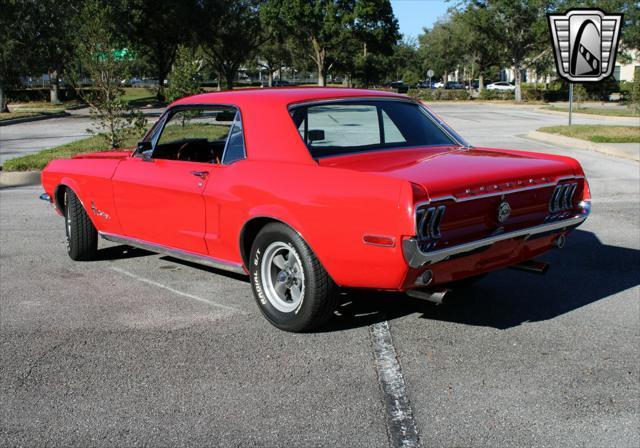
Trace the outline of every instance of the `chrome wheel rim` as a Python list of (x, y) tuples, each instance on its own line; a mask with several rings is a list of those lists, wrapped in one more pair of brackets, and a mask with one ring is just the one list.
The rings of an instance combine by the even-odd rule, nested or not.
[(293, 312), (298, 309), (302, 302), (305, 290), (305, 279), (301, 261), (296, 251), (289, 245), (283, 242), (273, 242), (266, 249), (262, 260), (261, 269), (262, 286), (265, 294), (271, 305), (279, 311), (285, 313)]

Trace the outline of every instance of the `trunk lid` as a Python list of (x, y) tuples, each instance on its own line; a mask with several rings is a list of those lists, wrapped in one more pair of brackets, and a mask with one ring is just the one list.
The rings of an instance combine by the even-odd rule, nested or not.
[(363, 153), (324, 158), (319, 160), (320, 165), (375, 173), (404, 179), (420, 185), (427, 191), (430, 198), (453, 195), (458, 198), (482, 194), (492, 190), (507, 190), (531, 184), (549, 183), (559, 178), (575, 175), (572, 166), (560, 160), (533, 157), (525, 153), (519, 154), (502, 152), (488, 148), (479, 148), (463, 149), (456, 147), (431, 147)]
[[(559, 219), (571, 213), (582, 195), (584, 181), (581, 176), (575, 177), (574, 165), (559, 157), (496, 150), (488, 148), (431, 147), (363, 153), (320, 159), (319, 164), (324, 166), (370, 172), (400, 178), (422, 186), (427, 193), (428, 198), (417, 199), (414, 205), (417, 235), (425, 240), (425, 251), (462, 243), (482, 238), (499, 232), (516, 230), (541, 224), (551, 219)], [(551, 207), (557, 183), (567, 186), (566, 206), (556, 209)], [(507, 202), (509, 211), (507, 219), (502, 220), (501, 209), (505, 209), (503, 202)], [(442, 216), (435, 212), (442, 207)], [(426, 215), (428, 219), (421, 220)]]

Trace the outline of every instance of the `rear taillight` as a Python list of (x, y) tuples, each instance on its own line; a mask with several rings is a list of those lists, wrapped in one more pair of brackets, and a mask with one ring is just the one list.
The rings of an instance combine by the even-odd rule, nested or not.
[(590, 188), (588, 183), (585, 178), (583, 181), (583, 189), (581, 201), (578, 203), (578, 207), (581, 214), (586, 215), (590, 214), (591, 208), (591, 197)]
[(417, 209), (416, 214), (416, 227), (418, 239), (425, 241), (430, 240), (438, 240), (441, 236), (440, 226), (447, 207), (443, 206), (432, 206), (426, 205)]
[(574, 202), (574, 198), (577, 187), (577, 183), (572, 183), (558, 184), (554, 190), (549, 201), (549, 211), (552, 213), (556, 213), (572, 209)]

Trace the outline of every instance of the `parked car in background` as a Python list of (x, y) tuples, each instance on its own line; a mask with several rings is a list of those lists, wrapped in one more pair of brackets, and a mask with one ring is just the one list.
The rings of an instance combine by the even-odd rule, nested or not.
[(459, 89), (465, 89), (465, 88), (464, 84), (456, 81), (448, 81), (445, 85), (444, 89), (452, 89), (450, 90)]
[(287, 80), (275, 79), (274, 81), (273, 79), (272, 86), (275, 87), (286, 87), (290, 86), (290, 84)]
[(43, 196), (64, 219), (68, 255), (74, 260), (100, 259), (97, 237), (248, 276), (258, 308), (273, 325), (288, 331), (311, 330), (330, 319), (337, 307), (340, 287), (400, 291), (421, 299), (437, 302), (459, 281), (469, 282), (491, 271), (508, 266), (543, 273), (548, 265), (531, 260), (553, 248), (563, 248), (567, 234), (586, 219), (590, 210), (590, 191), (580, 164), (570, 157), (472, 146), (421, 103), (404, 95), (378, 91), (328, 88), (282, 89), (243, 90), (201, 94), (172, 103), (134, 150), (96, 152), (50, 162), (42, 172)]
[(418, 88), (427, 89), (431, 89), (435, 88), (434, 84), (433, 82), (425, 81), (421, 81), (415, 86)]
[(441, 81), (437, 82), (436, 82), (433, 84), (434, 88), (444, 88), (445, 84)]
[(389, 83), (389, 87), (394, 89), (399, 93), (407, 93), (410, 87), (410, 86), (406, 84), (401, 80), (402, 81), (397, 81)]
[(511, 91), (515, 91), (515, 85), (512, 84), (508, 82), (497, 82), (489, 84), (486, 87), (487, 90), (492, 90)]

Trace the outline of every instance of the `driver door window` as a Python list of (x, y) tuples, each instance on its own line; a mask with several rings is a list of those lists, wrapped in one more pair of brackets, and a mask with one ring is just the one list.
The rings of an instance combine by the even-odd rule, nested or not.
[(221, 163), (230, 131), (235, 122), (240, 116), (234, 107), (221, 107), (219, 108), (196, 108), (182, 109), (175, 112), (167, 121), (155, 145), (152, 157), (156, 159), (161, 159), (210, 163)]

